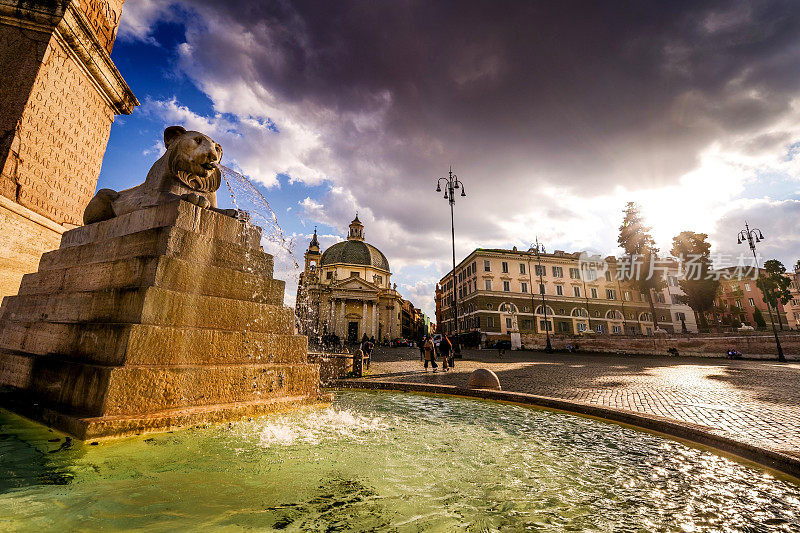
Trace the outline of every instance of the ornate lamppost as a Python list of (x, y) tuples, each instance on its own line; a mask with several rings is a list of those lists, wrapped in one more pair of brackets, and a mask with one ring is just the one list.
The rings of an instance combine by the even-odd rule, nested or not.
[[(535, 253), (537, 261), (539, 280), (539, 289), (542, 299), (542, 304), (544, 315), (546, 338), (546, 342), (545, 353), (552, 353), (551, 339), (549, 333), (549, 324), (547, 316), (547, 310), (543, 280), (543, 271), (540, 254), (545, 252), (544, 246), (539, 242), (537, 236), (535, 244), (527, 251)], [(534, 331), (536, 327), (535, 308), (536, 307), (532, 283), (532, 275), (529, 262), (529, 277), (531, 284), (532, 313), (534, 318)]]
[(456, 190), (460, 188), (462, 197), (466, 196), (463, 184), (452, 171), (452, 167), (450, 167), (448, 177), (438, 178), (436, 192), (442, 192), (442, 184), (443, 180), (445, 189), (443, 198), (448, 201), (450, 207), (451, 221), (452, 264), (453, 268), (452, 272), (453, 284), (453, 306), (456, 336), (454, 350), (454, 355), (460, 355), (460, 332), (458, 310), (457, 285), (455, 255), (454, 230), (454, 209)]
[[(760, 271), (756, 250), (755, 243), (758, 243), (765, 238), (760, 230), (756, 228), (750, 229), (746, 221), (745, 229), (741, 230), (737, 237), (738, 244), (742, 244), (746, 240), (753, 254), (755, 263), (756, 275), (759, 275)], [(766, 301), (777, 349), (779, 362), (787, 362), (785, 358), (775, 325), (769, 298), (767, 296)], [(776, 314), (779, 312), (776, 306)]]

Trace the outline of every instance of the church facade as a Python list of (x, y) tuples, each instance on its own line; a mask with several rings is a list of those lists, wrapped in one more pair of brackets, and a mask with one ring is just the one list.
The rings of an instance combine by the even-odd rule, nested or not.
[(364, 241), (364, 227), (357, 216), (350, 224), (347, 240), (333, 245), (323, 252), (318, 243), (316, 231), (305, 254), (305, 264), (299, 280), (296, 307), (302, 333), (308, 335), (311, 343), (320, 342), (321, 336), (335, 334), (339, 339), (352, 343), (358, 342), (364, 335), (384, 344), (401, 336), (401, 317), (402, 297), (391, 283), (391, 273), (388, 261), (382, 252)]

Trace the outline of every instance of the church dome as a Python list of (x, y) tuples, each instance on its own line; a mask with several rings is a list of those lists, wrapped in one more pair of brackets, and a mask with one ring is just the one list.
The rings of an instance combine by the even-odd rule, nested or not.
[(343, 264), (369, 266), (389, 272), (389, 265), (387, 260), (383, 253), (373, 246), (360, 240), (352, 239), (337, 243), (329, 247), (322, 255), (320, 262), (321, 265)]

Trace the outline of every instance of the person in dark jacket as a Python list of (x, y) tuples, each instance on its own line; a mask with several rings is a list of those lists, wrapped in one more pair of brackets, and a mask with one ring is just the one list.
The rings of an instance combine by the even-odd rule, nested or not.
[(453, 361), (453, 357), (452, 344), (446, 335), (443, 334), (439, 346), (439, 354), (440, 352), (443, 367), (443, 371), (448, 371), (448, 369), (454, 366)]

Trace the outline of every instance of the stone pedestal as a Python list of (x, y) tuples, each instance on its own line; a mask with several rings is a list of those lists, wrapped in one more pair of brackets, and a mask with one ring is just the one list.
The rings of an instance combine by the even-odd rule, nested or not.
[(260, 228), (179, 200), (65, 232), (59, 249), (42, 255), (38, 272), (24, 275), (18, 295), (4, 298), (0, 314), (0, 383), (6, 390), (0, 398), (4, 406), (83, 439), (113, 436), (235, 418), (320, 400), (319, 366), (307, 363), (307, 338), (294, 333), (294, 312), (283, 305), (284, 282), (272, 278), (273, 258), (260, 250)]
[(65, 230), (81, 224), (83, 210), (94, 193), (112, 123), (116, 114), (130, 114), (138, 102), (111, 60), (110, 55), (125, 0), (0, 0), (0, 169), (0, 229), (5, 237), (0, 244), (0, 297), (16, 293), (22, 275), (35, 270), (41, 250), (54, 248)]
[(513, 350), (520, 350), (522, 346), (521, 337), (520, 333), (518, 331), (510, 332), (511, 348)]

